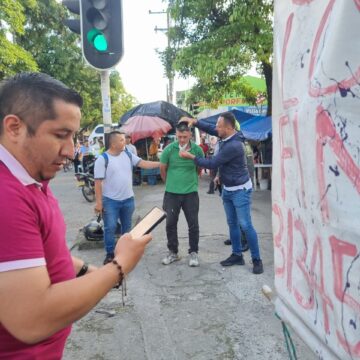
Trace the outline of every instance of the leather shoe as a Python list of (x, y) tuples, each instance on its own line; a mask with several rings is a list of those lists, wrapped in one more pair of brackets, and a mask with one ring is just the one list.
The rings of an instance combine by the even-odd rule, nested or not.
[(256, 274), (262, 274), (264, 272), (262, 260), (260, 259), (254, 259), (252, 260), (253, 264), (253, 273)]
[(245, 252), (249, 250), (249, 246), (247, 242), (242, 242), (242, 252)]
[(245, 262), (242, 255), (230, 254), (232, 255), (228, 258), (220, 262), (221, 265), (225, 267), (226, 266), (240, 265), (244, 265), (245, 263)]
[(105, 258), (103, 262), (103, 265), (105, 265), (111, 262), (112, 262), (112, 261), (114, 258), (114, 254), (112, 253), (108, 253)]

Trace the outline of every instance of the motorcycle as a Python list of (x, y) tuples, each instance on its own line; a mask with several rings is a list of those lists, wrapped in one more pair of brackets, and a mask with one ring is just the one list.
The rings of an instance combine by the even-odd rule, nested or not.
[(93, 168), (94, 168), (94, 162), (88, 165), (88, 167), (87, 172), (79, 172), (75, 174), (76, 180), (77, 178), (78, 186), (82, 188), (81, 189), (83, 195), (85, 199), (89, 202), (94, 202), (95, 200), (95, 184)]

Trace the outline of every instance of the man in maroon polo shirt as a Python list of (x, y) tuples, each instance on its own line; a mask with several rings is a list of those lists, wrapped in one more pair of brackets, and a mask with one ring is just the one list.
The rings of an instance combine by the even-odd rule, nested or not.
[(88, 265), (79, 259), (72, 257), (67, 248), (65, 238), (65, 224), (57, 202), (47, 184), (74, 153), (73, 136), (80, 126), (82, 100), (79, 94), (47, 75), (39, 73), (21, 73), (0, 83), (0, 276), (0, 359), (60, 359), (72, 322), (82, 317), (91, 309), (137, 264), (152, 236), (148, 235), (133, 240), (129, 234), (122, 236), (117, 244), (114, 261), (100, 268)]

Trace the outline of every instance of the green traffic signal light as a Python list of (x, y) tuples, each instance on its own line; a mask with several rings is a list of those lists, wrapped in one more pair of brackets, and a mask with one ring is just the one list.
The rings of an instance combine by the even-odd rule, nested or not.
[(106, 51), (108, 47), (107, 39), (106, 38), (103, 34), (100, 34), (96, 36), (93, 43), (96, 50), (101, 51)]
[(91, 29), (87, 34), (87, 38), (88, 40), (93, 46), (96, 50), (100, 52), (104, 52), (107, 51), (108, 47), (108, 42), (104, 34), (100, 31), (96, 29)]
[[(80, 7), (80, 15), (82, 46), (83, 55), (88, 64), (99, 70), (105, 70), (113, 68), (120, 60), (123, 54), (122, 18), (122, 0), (77, 0)], [(62, 0), (66, 2), (71, 0)]]

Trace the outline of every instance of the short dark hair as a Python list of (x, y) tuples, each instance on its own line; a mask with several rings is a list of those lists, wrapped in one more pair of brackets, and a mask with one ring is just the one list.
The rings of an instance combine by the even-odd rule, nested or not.
[(190, 131), (190, 128), (189, 128), (187, 123), (183, 122), (179, 122), (176, 126), (176, 130), (180, 132)]
[(109, 134), (108, 141), (109, 139), (109, 145), (110, 147), (114, 139), (117, 135), (125, 135), (124, 132), (119, 131), (117, 130), (113, 130), (115, 131), (111, 131)]
[(57, 115), (54, 109), (54, 100), (62, 100), (68, 103), (76, 104), (80, 109), (83, 104), (82, 97), (75, 91), (69, 88), (60, 81), (55, 79), (48, 75), (43, 73), (36, 73), (24, 72), (4, 80), (0, 84), (0, 136), (3, 131), (3, 119), (8, 115), (12, 114), (18, 116), (26, 124), (29, 134), (34, 135), (37, 129), (42, 122), (46, 120), (55, 120)]
[(225, 124), (230, 125), (234, 130), (235, 128), (236, 120), (234, 114), (230, 112), (224, 112), (219, 115), (220, 118), (221, 116), (224, 120)]

